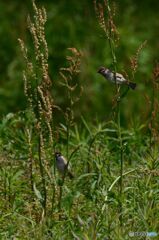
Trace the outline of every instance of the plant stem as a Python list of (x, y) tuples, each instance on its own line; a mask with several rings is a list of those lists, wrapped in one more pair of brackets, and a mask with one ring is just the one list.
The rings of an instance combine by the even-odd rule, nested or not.
[(109, 5), (109, 1), (107, 0), (107, 4), (108, 20), (109, 25), (108, 26), (108, 31), (109, 31), (107, 35), (111, 52), (113, 63), (114, 76), (116, 85), (116, 90), (117, 100), (116, 98), (117, 104), (117, 110), (116, 108), (117, 113), (117, 117), (118, 135), (119, 144), (120, 154), (120, 172), (119, 191), (119, 200), (120, 198), (119, 205), (119, 218), (121, 229), (121, 233), (122, 231), (122, 227), (123, 223), (122, 216), (122, 208), (123, 190), (123, 177), (122, 179), (123, 173), (123, 144), (121, 132), (121, 120), (120, 122), (121, 114), (120, 109), (121, 101), (120, 88), (117, 84), (116, 79), (116, 74), (117, 70), (116, 66), (117, 62), (115, 52), (114, 35), (113, 37), (112, 33), (111, 18), (112, 20), (111, 14), (111, 10)]
[(120, 195), (119, 200), (120, 198), (119, 203), (119, 218), (121, 229), (122, 231), (122, 224), (123, 226), (122, 217), (122, 208), (123, 192), (123, 144), (121, 132), (121, 127), (120, 116), (121, 118), (120, 109), (120, 101), (118, 102), (117, 111), (117, 117), (118, 131), (118, 135), (120, 151), (120, 173), (119, 190), (119, 197)]
[(44, 211), (44, 215), (46, 215), (46, 197), (47, 199), (46, 186), (44, 172), (42, 160), (41, 155), (41, 143), (40, 132), (39, 134), (38, 149), (38, 154), (39, 162), (40, 172), (42, 180), (43, 192), (43, 201), (42, 203)]

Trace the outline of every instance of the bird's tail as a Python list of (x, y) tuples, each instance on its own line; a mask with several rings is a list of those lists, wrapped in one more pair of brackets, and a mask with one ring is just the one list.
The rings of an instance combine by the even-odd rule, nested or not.
[(132, 82), (128, 82), (128, 86), (132, 89), (135, 90), (136, 86), (136, 83)]

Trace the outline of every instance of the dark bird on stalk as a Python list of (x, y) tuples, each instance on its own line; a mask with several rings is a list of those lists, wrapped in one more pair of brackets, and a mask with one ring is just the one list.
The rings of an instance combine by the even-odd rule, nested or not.
[(64, 174), (67, 174), (70, 178), (70, 179), (74, 178), (74, 176), (71, 172), (70, 170), (70, 166), (68, 166), (68, 162), (67, 161), (64, 157), (65, 156), (62, 156), (60, 152), (55, 152), (56, 164), (56, 166), (59, 172), (64, 176)]
[(99, 73), (103, 76), (109, 81), (113, 83), (115, 83), (119, 85), (123, 85), (121, 84), (129, 86), (130, 88), (134, 90), (136, 87), (136, 83), (132, 82), (129, 81), (124, 78), (122, 74), (118, 73), (114, 73), (110, 70), (104, 67), (100, 67), (98, 71), (98, 73)]

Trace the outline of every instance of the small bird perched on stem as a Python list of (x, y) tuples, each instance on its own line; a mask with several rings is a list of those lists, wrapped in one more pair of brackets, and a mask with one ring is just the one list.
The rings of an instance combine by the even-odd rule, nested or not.
[(64, 176), (65, 176), (65, 173), (69, 175), (68, 176), (70, 177), (70, 179), (74, 178), (73, 174), (72, 174), (68, 165), (68, 163), (66, 159), (62, 156), (60, 152), (55, 152), (56, 164), (56, 166), (59, 172)]
[(129, 86), (130, 88), (134, 90), (136, 87), (136, 83), (132, 82), (129, 81), (124, 78), (122, 74), (116, 73), (114, 73), (110, 70), (104, 67), (100, 67), (98, 71), (98, 73), (99, 73), (104, 76), (107, 80), (113, 83), (115, 83), (119, 85), (123, 85), (121, 84)]

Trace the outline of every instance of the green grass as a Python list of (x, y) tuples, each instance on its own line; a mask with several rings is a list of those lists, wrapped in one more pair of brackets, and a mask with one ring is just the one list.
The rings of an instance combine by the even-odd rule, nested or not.
[[(48, 47), (45, 38), (45, 30), (46, 14), (45, 9), (39, 8), (33, 3), (34, 16), (28, 19), (29, 29), (32, 39), (33, 54), (29, 52), (24, 42), (19, 40), (25, 62), (25, 67), (23, 75), (25, 85), (24, 91), (27, 102), (25, 110), (15, 113), (8, 113), (0, 123), (0, 228), (0, 239), (53, 239), (57, 240), (66, 239), (92, 240), (99, 239), (125, 240), (130, 239), (129, 233), (144, 234), (148, 232), (155, 232), (159, 234), (159, 192), (158, 188), (159, 176), (159, 152), (158, 145), (159, 141), (158, 122), (158, 76), (159, 69), (157, 63), (154, 69), (152, 83), (153, 92), (150, 98), (146, 95), (147, 105), (144, 118), (136, 117), (136, 111), (126, 127), (121, 120), (126, 108), (131, 112), (131, 105), (128, 100), (129, 91), (117, 86), (112, 87), (111, 99), (112, 105), (109, 110), (105, 109), (106, 120), (101, 121), (94, 112), (94, 119), (90, 119), (80, 112), (82, 88), (77, 80), (77, 75), (82, 73), (80, 66), (83, 54), (75, 48), (69, 48), (70, 53), (67, 57), (66, 67), (61, 68), (59, 72), (62, 80), (56, 79), (63, 88), (62, 94), (67, 100), (65, 107), (56, 106), (56, 97), (52, 97), (52, 87), (55, 92), (56, 90), (49, 76), (48, 61)], [(118, 64), (116, 57), (116, 47), (115, 43), (116, 37), (112, 31), (116, 31), (116, 27), (109, 20), (113, 21), (109, 4), (106, 8), (108, 19), (102, 18), (103, 6), (99, 5), (99, 23), (104, 31), (104, 38), (109, 39), (112, 61), (112, 66), (115, 72)], [(59, 150), (68, 160), (75, 178), (71, 180), (66, 175), (62, 176), (57, 172), (54, 153)], [(136, 70), (139, 53), (143, 46), (140, 47), (132, 60), (135, 68), (129, 69), (134, 76)], [(137, 89), (131, 94), (135, 101)], [(150, 237), (141, 236), (137, 239), (150, 239)], [(103, 22), (110, 23), (104, 28)]]
[[(113, 123), (101, 124), (96, 122), (96, 127), (87, 124), (87, 126), (81, 123), (81, 127), (76, 126), (70, 131), (69, 152), (74, 152), (70, 161), (75, 177), (72, 181), (66, 177), (63, 187), (63, 192), (60, 213), (58, 206), (61, 178), (57, 172), (53, 174), (53, 154), (49, 157), (52, 161), (47, 163), (51, 177), (55, 179), (53, 186), (49, 177), (45, 174), (48, 201), (47, 202), (46, 215), (42, 217), (43, 211), (40, 199), (42, 188), (40, 184), (40, 177), (37, 165), (37, 150), (35, 142), (33, 153), (34, 165), (33, 178), (36, 183), (36, 188), (33, 192), (31, 188), (28, 160), (28, 143), (25, 135), (26, 127), (22, 117), (15, 116), (7, 116), (3, 121), (3, 127), (0, 132), (4, 134), (1, 140), (1, 165), (0, 174), (1, 196), (0, 204), (1, 206), (1, 216), (0, 220), (1, 230), (1, 239), (94, 239), (129, 239), (128, 233), (132, 231), (137, 232), (147, 232), (154, 231), (159, 232), (159, 204), (158, 183), (159, 169), (158, 148), (148, 148), (149, 137), (143, 134), (142, 126), (137, 129), (121, 130), (124, 148), (123, 176), (122, 187), (123, 189), (122, 200), (120, 194), (120, 151), (116, 125)], [(56, 148), (60, 148), (65, 157), (67, 152), (63, 130), (59, 131), (61, 141), (57, 143)], [(120, 202), (122, 202), (122, 228), (120, 224)], [(55, 195), (52, 203), (52, 187), (54, 187)], [(89, 163), (89, 173), (87, 167)], [(16, 142), (15, 135), (18, 139)], [(74, 151), (77, 146), (78, 150)]]

